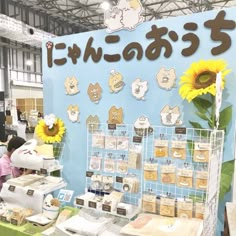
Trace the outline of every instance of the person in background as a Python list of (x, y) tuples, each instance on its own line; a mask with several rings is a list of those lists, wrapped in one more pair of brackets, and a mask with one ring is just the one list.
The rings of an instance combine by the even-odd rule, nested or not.
[(19, 168), (11, 167), (11, 156), (14, 151), (21, 146), (26, 142), (23, 138), (19, 137), (16, 136), (16, 137), (11, 138), (8, 143), (7, 150), (7, 152), (3, 154), (1, 158), (0, 159), (0, 190), (1, 190), (3, 183), (6, 182), (9, 178), (14, 177), (14, 178), (19, 176), (22, 174)]

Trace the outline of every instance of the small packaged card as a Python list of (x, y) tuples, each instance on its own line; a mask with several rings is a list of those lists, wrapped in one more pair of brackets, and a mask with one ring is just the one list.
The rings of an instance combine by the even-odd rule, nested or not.
[(186, 141), (172, 141), (171, 152), (172, 158), (176, 158), (178, 159), (185, 160), (186, 158)]
[(157, 206), (156, 195), (154, 193), (150, 192), (144, 192), (142, 200), (142, 208), (144, 212), (156, 213), (157, 211)]
[(176, 182), (176, 173), (175, 175), (176, 167), (173, 165), (162, 165), (161, 168), (161, 182), (165, 184), (175, 184)]
[(110, 136), (105, 136), (105, 149), (114, 150), (116, 150), (117, 141), (117, 137), (116, 136), (108, 135)]
[(202, 219), (204, 219), (205, 205), (203, 202), (196, 202), (195, 205), (195, 218)]
[(164, 140), (158, 139), (156, 141), (155, 139), (154, 148), (154, 157), (168, 157), (169, 153), (168, 155), (168, 140)]
[(160, 215), (165, 216), (174, 217), (175, 215), (175, 200), (174, 198), (166, 197), (161, 197), (160, 204)]
[(209, 162), (210, 148), (210, 143), (205, 143), (195, 142), (194, 144), (194, 148), (193, 161), (196, 162)]
[(153, 181), (157, 181), (158, 179), (158, 165), (157, 163), (153, 163), (148, 162), (144, 163), (144, 179), (146, 180)]
[(187, 218), (191, 219), (193, 216), (193, 201), (190, 199), (177, 199), (177, 217), (186, 218)]
[(103, 133), (102, 132), (98, 133), (100, 132), (96, 133), (93, 133), (92, 136), (92, 147), (96, 148), (100, 148), (103, 149), (105, 145), (105, 137)]
[(117, 150), (121, 150), (126, 151), (128, 150), (129, 142), (129, 138), (126, 136), (118, 136), (117, 139)]
[(101, 161), (102, 161), (101, 157), (96, 156), (92, 156), (90, 159), (89, 168), (90, 170), (99, 171), (101, 170)]
[(207, 189), (208, 179), (208, 172), (206, 171), (196, 171), (196, 189), (202, 190), (206, 190)]
[(110, 158), (105, 158), (104, 161), (104, 169), (103, 167), (104, 172), (113, 173), (115, 172), (115, 160), (109, 157)]
[(116, 171), (117, 173), (126, 174), (128, 173), (128, 162), (127, 160), (119, 159), (121, 160), (117, 160), (116, 163)]
[(177, 186), (180, 187), (185, 187), (192, 188), (193, 186), (193, 170), (191, 169), (184, 168), (182, 169), (178, 169), (177, 172)]

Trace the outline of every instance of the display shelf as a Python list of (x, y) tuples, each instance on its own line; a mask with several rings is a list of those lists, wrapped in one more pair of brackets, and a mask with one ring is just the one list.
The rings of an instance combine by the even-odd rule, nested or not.
[(132, 212), (126, 215), (124, 215), (124, 211), (120, 211), (120, 215), (118, 212), (117, 214), (117, 209), (114, 209), (116, 210), (110, 212), (106, 210), (98, 209), (97, 208), (95, 209), (91, 207), (85, 205), (81, 205), (76, 203), (77, 201), (76, 199), (80, 197), (76, 197), (74, 202), (74, 206), (77, 207), (93, 210), (96, 210), (97, 212), (110, 214), (111, 215), (123, 218), (130, 220), (131, 220), (141, 212), (141, 208), (139, 207), (133, 206), (133, 208)]

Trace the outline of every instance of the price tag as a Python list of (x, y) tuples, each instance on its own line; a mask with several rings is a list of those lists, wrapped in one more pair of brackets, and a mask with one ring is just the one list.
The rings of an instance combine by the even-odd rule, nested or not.
[(117, 176), (116, 177), (116, 182), (119, 183), (123, 183), (123, 177)]
[(117, 208), (117, 214), (120, 215), (126, 216), (126, 209), (121, 208)]
[(176, 127), (175, 130), (175, 134), (186, 134), (186, 127)]
[(84, 206), (84, 200), (79, 198), (76, 198), (76, 204), (79, 205)]
[(111, 212), (111, 206), (106, 204), (102, 204), (102, 210), (107, 212)]
[(137, 136), (133, 136), (133, 142), (138, 143), (142, 143), (142, 137)]
[(26, 194), (29, 196), (33, 196), (34, 192), (34, 190), (28, 189)]
[(8, 223), (6, 216), (1, 216), (1, 221), (5, 223)]
[(15, 190), (15, 186), (11, 185), (8, 187), (8, 189), (9, 191), (14, 192)]
[(47, 169), (45, 169), (41, 168), (40, 170), (40, 174), (47, 174)]
[(90, 171), (86, 171), (86, 177), (90, 177), (93, 176), (94, 172)]
[(116, 130), (116, 124), (108, 124), (108, 130)]
[(92, 208), (96, 209), (97, 207), (97, 205), (96, 207), (97, 203), (92, 201), (89, 201), (88, 204), (89, 207)]
[(16, 225), (17, 227), (18, 223), (18, 220), (14, 219), (11, 219), (11, 224)]

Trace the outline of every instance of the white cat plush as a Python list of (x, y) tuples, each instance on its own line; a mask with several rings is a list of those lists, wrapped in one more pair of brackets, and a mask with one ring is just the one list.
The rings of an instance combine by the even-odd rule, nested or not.
[(52, 194), (48, 194), (45, 198), (43, 202), (43, 215), (49, 219), (54, 220), (56, 219), (59, 213), (60, 203), (58, 199), (54, 198), (53, 198)]
[(37, 145), (37, 140), (33, 139), (32, 139), (28, 141), (23, 145), (19, 148), (14, 151), (11, 157), (12, 166), (19, 167), (28, 169), (39, 170), (42, 168), (43, 168), (43, 158), (40, 154), (39, 156), (35, 150), (35, 149)]
[(139, 78), (137, 78), (137, 79), (133, 81), (132, 86), (132, 95), (138, 100), (144, 100), (145, 93), (147, 92), (148, 88), (148, 83), (147, 81), (143, 81)]

